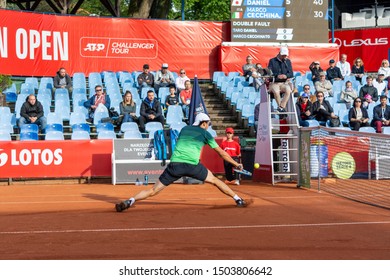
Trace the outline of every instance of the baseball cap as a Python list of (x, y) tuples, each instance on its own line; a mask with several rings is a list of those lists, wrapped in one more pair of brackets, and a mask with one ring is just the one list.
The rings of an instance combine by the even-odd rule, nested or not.
[(385, 74), (383, 73), (378, 73), (378, 76), (385, 76)]
[(320, 65), (320, 62), (318, 61), (314, 61), (314, 64), (316, 64)]
[(143, 67), (143, 69), (149, 69), (149, 65), (148, 64), (144, 64)]
[(309, 94), (304, 93), (303, 94), (302, 92), (301, 97), (306, 98), (310, 97), (307, 95)]
[(231, 133), (234, 134), (234, 129), (231, 127), (227, 127), (229, 128), (226, 128), (225, 132), (227, 133)]
[(280, 48), (280, 55), (289, 55), (289, 51), (287, 47), (284, 46)]
[(335, 63), (335, 61), (336, 60), (333, 59), (329, 60), (329, 63)]
[(210, 119), (208, 115), (204, 113), (198, 113), (195, 118), (195, 120), (193, 124), (193, 126), (198, 126), (201, 122), (206, 121), (210, 121)]
[(162, 66), (162, 68), (168, 68), (168, 64), (167, 63), (163, 63)]

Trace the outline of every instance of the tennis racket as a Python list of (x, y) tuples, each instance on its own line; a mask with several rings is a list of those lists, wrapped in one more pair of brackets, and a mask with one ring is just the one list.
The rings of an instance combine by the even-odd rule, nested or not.
[(240, 170), (241, 169), (233, 169), (234, 171), (240, 174), (248, 176), (252, 176), (252, 173), (244, 169)]

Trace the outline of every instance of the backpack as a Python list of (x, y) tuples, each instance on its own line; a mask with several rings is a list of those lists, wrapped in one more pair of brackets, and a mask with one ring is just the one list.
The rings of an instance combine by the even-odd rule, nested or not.
[(162, 160), (161, 166), (165, 166), (166, 162), (164, 162), (168, 159), (170, 159), (175, 148), (179, 133), (177, 130), (173, 129), (169, 129), (165, 130), (157, 130), (154, 134), (154, 146), (155, 158), (158, 160)]

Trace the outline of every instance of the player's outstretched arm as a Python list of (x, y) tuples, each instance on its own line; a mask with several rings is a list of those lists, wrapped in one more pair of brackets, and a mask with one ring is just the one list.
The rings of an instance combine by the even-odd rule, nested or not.
[(230, 163), (236, 168), (239, 169), (243, 169), (243, 165), (237, 162), (233, 159), (232, 159), (230, 155), (223, 150), (223, 149), (218, 146), (219, 147), (214, 148), (214, 150), (221, 158)]

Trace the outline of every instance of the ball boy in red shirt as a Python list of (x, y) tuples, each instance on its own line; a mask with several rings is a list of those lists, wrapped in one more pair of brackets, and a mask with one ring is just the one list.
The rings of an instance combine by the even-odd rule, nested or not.
[[(232, 127), (227, 127), (225, 133), (226, 131), (226, 137), (227, 139), (222, 142), (220, 146), (226, 152), (236, 161), (239, 162), (239, 159), (241, 156), (240, 144), (237, 142), (233, 140), (234, 135), (234, 131)], [(224, 161), (224, 166), (226, 178), (225, 184), (232, 184), (239, 185), (240, 183), (238, 178), (238, 174), (233, 171), (233, 165), (226, 161)]]

